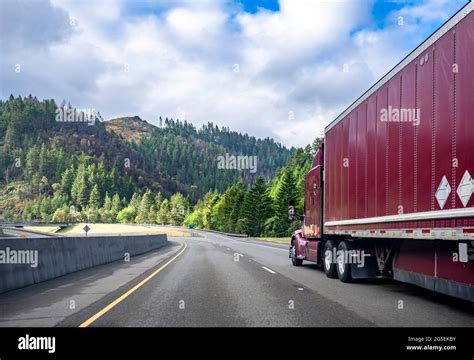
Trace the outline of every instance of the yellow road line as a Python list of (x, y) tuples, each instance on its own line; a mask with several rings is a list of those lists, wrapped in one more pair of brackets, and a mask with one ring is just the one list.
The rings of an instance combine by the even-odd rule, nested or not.
[(164, 269), (169, 265), (176, 259), (185, 251), (187, 247), (186, 241), (183, 248), (179, 252), (179, 253), (139, 283), (118, 298), (87, 320), (80, 325), (79, 326), (80, 328), (84, 328), (90, 325), (109, 311), (114, 307), (124, 300), (129, 296), (140, 288)]

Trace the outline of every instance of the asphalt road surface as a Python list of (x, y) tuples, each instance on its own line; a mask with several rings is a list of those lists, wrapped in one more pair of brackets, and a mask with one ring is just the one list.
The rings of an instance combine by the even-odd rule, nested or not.
[(345, 284), (325, 276), (323, 271), (308, 263), (298, 268), (291, 266), (287, 246), (265, 243), (254, 240), (233, 238), (217, 234), (200, 232), (201, 237), (171, 238), (170, 246), (150, 254), (136, 258), (130, 263), (113, 263), (0, 295), (0, 326), (90, 326), (94, 327), (219, 326), (448, 326), (474, 327), (474, 312), (471, 304), (413, 286), (392, 281)]

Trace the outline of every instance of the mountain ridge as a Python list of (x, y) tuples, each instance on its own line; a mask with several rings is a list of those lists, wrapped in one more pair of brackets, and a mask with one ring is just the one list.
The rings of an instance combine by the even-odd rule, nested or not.
[(137, 115), (133, 116), (127, 116), (116, 118), (111, 119), (104, 122), (107, 131), (112, 132), (118, 135), (122, 138), (127, 141), (139, 141), (142, 137), (151, 135), (157, 127), (142, 119)]
[[(107, 194), (112, 195), (117, 193), (122, 201), (129, 201), (134, 193), (143, 193), (148, 189), (169, 199), (176, 192), (188, 197), (193, 204), (209, 191), (216, 190), (222, 192), (241, 179), (248, 185), (259, 176), (269, 179), (275, 175), (278, 169), (284, 167), (291, 157), (295, 149), (288, 149), (271, 139), (260, 139), (209, 123), (198, 129), (191, 123), (165, 118), (161, 128), (151, 124), (137, 116), (122, 117), (104, 121), (96, 121), (93, 127), (86, 123), (62, 122), (55, 121), (55, 113), (58, 107), (53, 100), (40, 100), (31, 96), (23, 98), (11, 96), (8, 100), (0, 102), (0, 191), (8, 189), (8, 197), (1, 207), (11, 209), (14, 216), (21, 216), (21, 209), (13, 204), (49, 197), (63, 196), (57, 203), (85, 207), (93, 191), (97, 185), (98, 201), (103, 202)], [(237, 155), (242, 154), (259, 156), (258, 170), (255, 174), (227, 169), (217, 169), (217, 158), (227, 153)], [(15, 188), (15, 183), (21, 184), (21, 188)], [(77, 184), (72, 188), (73, 181)]]

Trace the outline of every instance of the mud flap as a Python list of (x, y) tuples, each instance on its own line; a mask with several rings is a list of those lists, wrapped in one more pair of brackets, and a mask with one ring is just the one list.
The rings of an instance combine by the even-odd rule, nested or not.
[(364, 279), (377, 278), (377, 264), (376, 257), (374, 256), (366, 256), (364, 262), (364, 266), (361, 266), (361, 264), (351, 264), (351, 270), (352, 278), (355, 279)]

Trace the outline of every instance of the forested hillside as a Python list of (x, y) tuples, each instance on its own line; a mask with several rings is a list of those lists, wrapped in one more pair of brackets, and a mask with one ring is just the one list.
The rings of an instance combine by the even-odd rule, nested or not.
[(247, 187), (240, 181), (223, 193), (209, 192), (196, 205), (193, 210), (184, 220), (184, 224), (226, 232), (247, 234), (251, 236), (261, 236), (280, 237), (289, 236), (293, 230), (297, 229), (300, 225), (299, 221), (292, 222), (288, 218), (288, 204), (290, 200), (296, 200), (297, 208), (297, 213), (303, 214), (304, 184), (304, 175), (310, 170), (315, 152), (319, 146), (321, 139), (316, 139), (312, 146), (308, 146), (304, 149), (298, 149), (285, 167), (278, 171), (275, 177), (269, 181), (259, 177), (252, 185)]
[[(194, 204), (208, 193), (224, 193), (229, 187), (241, 181), (241, 186), (245, 188), (255, 183), (257, 177), (271, 179), (279, 168), (285, 166), (293, 155), (298, 156), (296, 149), (289, 150), (269, 139), (261, 140), (209, 124), (198, 130), (189, 123), (165, 119), (159, 127), (152, 126), (138, 118), (123, 118), (109, 123), (102, 121), (100, 114), (92, 125), (85, 122), (56, 122), (57, 105), (51, 100), (41, 101), (31, 96), (24, 98), (11, 96), (8, 100), (0, 102), (0, 219), (52, 222), (66, 222), (83, 221), (168, 223), (180, 225), (191, 211)], [(257, 173), (217, 168), (217, 157), (224, 154), (258, 156)], [(61, 108), (73, 108), (62, 104)]]
[[(145, 156), (149, 164), (160, 169), (181, 184), (185, 184), (192, 201), (196, 201), (210, 190), (224, 191), (231, 185), (242, 179), (245, 185), (251, 184), (258, 176), (268, 179), (275, 175), (276, 170), (287, 164), (295, 150), (289, 151), (272, 139), (257, 139), (248, 135), (231, 131), (227, 128), (222, 128), (210, 123), (198, 130), (190, 123), (165, 119), (161, 128), (156, 128), (151, 135), (142, 137), (139, 142), (134, 144), (134, 149)], [(233, 155), (256, 156), (256, 173), (246, 170), (218, 169), (217, 162), (218, 156)]]

